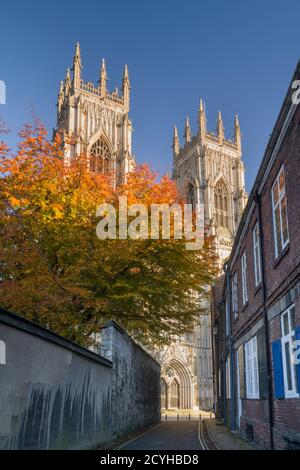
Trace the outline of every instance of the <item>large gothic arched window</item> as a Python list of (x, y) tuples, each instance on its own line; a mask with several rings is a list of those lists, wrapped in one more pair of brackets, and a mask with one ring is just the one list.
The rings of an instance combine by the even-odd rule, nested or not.
[(90, 171), (97, 173), (102, 173), (107, 174), (110, 170), (110, 165), (111, 155), (108, 146), (105, 141), (102, 137), (94, 143), (91, 148), (90, 155)]
[(223, 180), (219, 180), (215, 187), (214, 196), (215, 194), (215, 206), (216, 222), (218, 226), (225, 228), (229, 228), (229, 224), (228, 203), (228, 193), (227, 189)]

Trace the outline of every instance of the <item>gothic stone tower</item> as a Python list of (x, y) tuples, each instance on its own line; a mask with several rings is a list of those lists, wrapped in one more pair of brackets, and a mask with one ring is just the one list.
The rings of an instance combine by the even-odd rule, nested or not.
[(125, 64), (122, 83), (122, 91), (120, 95), (117, 88), (111, 94), (107, 89), (107, 75), (105, 61), (103, 60), (100, 68), (98, 86), (90, 82), (85, 82), (81, 77), (82, 64), (79, 44), (77, 43), (72, 67), (73, 74), (72, 79), (68, 68), (65, 80), (61, 81), (57, 104), (57, 127), (56, 132), (60, 132), (63, 141), (65, 157), (67, 161), (78, 155), (88, 155), (90, 170), (95, 172), (112, 174), (114, 185), (124, 181), (127, 173), (133, 168), (134, 160), (131, 149), (132, 122), (129, 118), (130, 96), (130, 84), (127, 66)]
[[(225, 138), (224, 130), (221, 113), (218, 114), (216, 134), (207, 130), (205, 110), (201, 99), (198, 114), (198, 131), (196, 135), (192, 136), (188, 117), (186, 120), (184, 134), (185, 142), (181, 148), (179, 141), (177, 128), (174, 129), (173, 144), (173, 177), (176, 182), (179, 193), (191, 203), (202, 203), (204, 207), (204, 214), (205, 226), (209, 228), (210, 235), (214, 236), (215, 249), (220, 261), (220, 269), (225, 259), (229, 256), (239, 222), (247, 199), (244, 182), (244, 167), (241, 157), (241, 133), (237, 115), (235, 116), (233, 141)], [(201, 313), (192, 333), (187, 334), (169, 347), (161, 357), (162, 367), (162, 407), (211, 409), (213, 405), (212, 358), (210, 300), (203, 301)]]

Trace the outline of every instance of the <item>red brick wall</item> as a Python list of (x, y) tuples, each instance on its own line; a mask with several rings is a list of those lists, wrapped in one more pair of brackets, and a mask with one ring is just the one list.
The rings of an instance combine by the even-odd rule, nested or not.
[(270, 449), (270, 438), (268, 414), (268, 400), (243, 400), (243, 413), (241, 419), (241, 432), (244, 438), (247, 439), (246, 428), (246, 424), (253, 424), (253, 437), (254, 435), (253, 443), (257, 445), (258, 447), (266, 449)]
[[(281, 437), (289, 431), (300, 432), (300, 398), (274, 399), (274, 443), (276, 448), (282, 449), (286, 447), (287, 442)], [(270, 321), (269, 325), (270, 337), (270, 343), (281, 337), (281, 333), (280, 314)], [(299, 298), (295, 301), (296, 319), (296, 324), (300, 325), (300, 300)], [(273, 395), (275, 398), (274, 382), (273, 384)], [(273, 376), (273, 369), (272, 374)]]
[[(270, 302), (278, 297), (286, 279), (299, 264), (300, 258), (300, 124), (300, 106), (298, 106), (290, 124), (285, 140), (278, 154), (269, 176), (262, 195), (263, 215), (262, 227), (265, 239), (264, 247), (265, 255), (266, 281), (267, 295)], [(276, 263), (274, 245), (271, 192), (272, 186), (277, 175), (282, 165), (284, 165), (286, 184), (287, 207), (289, 228), (290, 248), (280, 261)]]
[[(257, 221), (258, 216), (256, 207), (253, 212), (247, 233), (244, 238), (236, 260), (231, 269), (231, 276), (233, 277), (234, 273), (237, 272), (238, 282), (238, 290), (239, 312), (238, 318), (233, 320), (233, 333), (235, 334), (243, 329), (248, 324), (254, 320), (254, 316), (258, 314), (263, 302), (261, 286), (255, 289), (254, 261), (253, 252), (253, 236), (252, 231)], [(243, 307), (242, 284), (241, 259), (242, 254), (246, 249), (247, 265), (247, 274), (248, 296), (248, 303)]]
[[(263, 189), (262, 198), (262, 223), (261, 228), (264, 238), (264, 263), (265, 261), (267, 308), (269, 308), (283, 296), (295, 283), (300, 277), (300, 132), (300, 106), (298, 106), (290, 124), (283, 143)], [(255, 208), (235, 261), (231, 266), (231, 276), (237, 271), (239, 290), (239, 315), (237, 320), (232, 319), (234, 337), (238, 338), (246, 333), (257, 320), (263, 315), (263, 298), (262, 287), (255, 288), (255, 284), (252, 231), (258, 217), (257, 208)], [(276, 261), (275, 256), (271, 192), (272, 186), (283, 163), (285, 173), (290, 245), (282, 257)], [(281, 449), (285, 448), (287, 444), (283, 437), (288, 431), (300, 432), (300, 398), (288, 398), (280, 400), (274, 399), (274, 440), (275, 448)], [(241, 432), (246, 437), (246, 423), (253, 424), (254, 442), (263, 448), (269, 448), (270, 444), (268, 400), (243, 400), (243, 414), (241, 420)], [(247, 255), (248, 304), (243, 308), (242, 293), (241, 258), (245, 248)], [(281, 337), (280, 315), (270, 321), (269, 327), (270, 335), (270, 343)], [(296, 324), (300, 326), (300, 301), (299, 298), (296, 302)]]

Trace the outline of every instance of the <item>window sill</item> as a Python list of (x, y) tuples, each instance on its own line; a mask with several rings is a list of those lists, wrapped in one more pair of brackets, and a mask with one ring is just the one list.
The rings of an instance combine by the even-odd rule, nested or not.
[(289, 251), (290, 249), (290, 243), (287, 244), (287, 245), (278, 256), (274, 262), (273, 265), (273, 269), (276, 269), (278, 265), (279, 265), (281, 261)]
[(260, 281), (260, 283), (255, 287), (254, 291), (254, 295), (255, 297), (257, 293), (261, 290), (262, 286), (262, 281)]
[(289, 395), (285, 395), (284, 399), (299, 399), (299, 394), (297, 393)]

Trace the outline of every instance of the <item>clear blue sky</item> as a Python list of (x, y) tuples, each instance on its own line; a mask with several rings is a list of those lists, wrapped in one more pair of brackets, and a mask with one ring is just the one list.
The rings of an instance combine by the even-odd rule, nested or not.
[(0, 116), (4, 118), (12, 132), (10, 139), (11, 145), (15, 140), (14, 132), (30, 119), (32, 109), (44, 121), (51, 134), (56, 120), (56, 103), (59, 81), (64, 78), (66, 67), (71, 66), (76, 41), (80, 41), (85, 79), (96, 82), (101, 58), (106, 57), (110, 88), (120, 85), (124, 63), (128, 63), (132, 86), (131, 113), (134, 129), (133, 146), (138, 162), (146, 161), (159, 171), (170, 171), (172, 164), (171, 142), (173, 125), (177, 124), (182, 136), (185, 116), (189, 114), (192, 130), (196, 132), (197, 110), (200, 96), (205, 98), (209, 130), (215, 130), (218, 109), (222, 110), (226, 136), (232, 137), (234, 112), (238, 111), (243, 135), (243, 151), (246, 168), (247, 189), (250, 189), (270, 133), (272, 129), (293, 71), (299, 58), (300, 0), (262, 0), (258, 1), (216, 0), (139, 0), (31, 1), (12, 0), (0, 3), (0, 80), (5, 80), (7, 87), (7, 104), (0, 106)]

